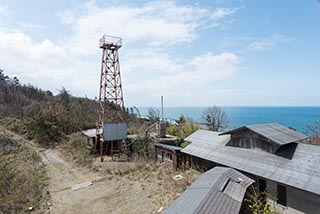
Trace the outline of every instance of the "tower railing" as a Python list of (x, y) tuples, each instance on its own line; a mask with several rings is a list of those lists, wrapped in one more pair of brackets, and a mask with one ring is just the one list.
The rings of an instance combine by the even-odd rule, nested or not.
[(101, 48), (118, 49), (122, 46), (122, 39), (118, 37), (107, 35), (103, 35), (101, 39), (99, 41), (99, 47)]

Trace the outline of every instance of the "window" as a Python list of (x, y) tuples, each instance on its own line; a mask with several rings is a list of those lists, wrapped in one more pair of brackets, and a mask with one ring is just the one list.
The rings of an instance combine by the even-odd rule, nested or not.
[(277, 202), (282, 205), (285, 206), (287, 206), (287, 198), (286, 187), (282, 185), (279, 185), (278, 183), (277, 188)]
[(161, 162), (159, 163), (163, 162), (163, 154), (164, 152), (159, 149), (157, 149), (157, 161)]

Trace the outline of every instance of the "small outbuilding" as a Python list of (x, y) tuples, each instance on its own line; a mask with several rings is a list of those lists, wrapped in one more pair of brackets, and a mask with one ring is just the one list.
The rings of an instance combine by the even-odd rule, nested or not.
[(158, 143), (157, 143), (154, 144), (156, 157), (157, 162), (161, 163), (165, 163), (169, 166), (175, 169), (180, 168), (186, 167), (186, 164), (189, 163), (188, 155), (181, 153), (182, 147)]
[(199, 177), (194, 183), (183, 192), (181, 196), (174, 201), (164, 212), (166, 214), (203, 214), (205, 213), (218, 214), (226, 213), (231, 214), (238, 214), (240, 210), (248, 187), (254, 182), (253, 180), (234, 169), (225, 167), (216, 167), (199, 176)]
[[(127, 127), (125, 123), (115, 123), (113, 124), (105, 124), (103, 129), (103, 133), (104, 141), (108, 143), (107, 146), (109, 147), (105, 148), (104, 147), (105, 152), (113, 154), (114, 153), (119, 153), (121, 143), (127, 139)], [(80, 132), (87, 138), (88, 142), (92, 144), (93, 148), (99, 149), (100, 145), (96, 143), (96, 129), (87, 129), (89, 130), (84, 130)]]
[(90, 129), (86, 130), (83, 130), (81, 131), (82, 135), (86, 138), (88, 143), (92, 145), (95, 145), (96, 137), (96, 129)]

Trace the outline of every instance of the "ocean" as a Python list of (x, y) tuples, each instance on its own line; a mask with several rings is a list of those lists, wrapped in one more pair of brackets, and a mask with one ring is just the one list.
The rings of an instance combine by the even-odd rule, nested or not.
[[(278, 123), (285, 126), (289, 127), (290, 126), (296, 128), (300, 132), (304, 132), (307, 128), (307, 124), (313, 124), (315, 120), (320, 120), (320, 107), (220, 107), (226, 112), (228, 119), (230, 128), (234, 128), (246, 125), (266, 123)], [(182, 115), (192, 119), (197, 122), (201, 122), (201, 115), (203, 110), (207, 107), (164, 107), (164, 117), (170, 120), (176, 120)], [(150, 107), (139, 107), (139, 110), (142, 116), (146, 116)], [(160, 107), (152, 107), (152, 108), (160, 110)]]

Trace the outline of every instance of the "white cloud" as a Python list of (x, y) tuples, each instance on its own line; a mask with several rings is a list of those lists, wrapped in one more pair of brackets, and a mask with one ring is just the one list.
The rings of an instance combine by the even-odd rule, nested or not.
[(292, 42), (292, 39), (280, 34), (274, 34), (270, 36), (269, 37), (252, 42), (248, 47), (248, 50), (253, 51), (262, 51), (271, 49), (281, 44), (284, 44)]
[[(166, 64), (162, 65), (172, 72), (168, 73), (159, 73), (160, 75), (150, 80), (146, 78), (136, 79), (132, 81), (131, 76), (126, 76), (131, 79), (125, 82), (126, 87), (130, 88), (130, 95), (135, 96), (132, 94), (140, 94), (142, 93), (147, 96), (152, 96), (153, 95), (157, 97), (162, 94), (182, 96), (187, 96), (191, 94), (199, 94), (206, 93), (206, 91), (210, 91), (212, 84), (216, 81), (228, 79), (232, 77), (239, 69), (240, 60), (238, 56), (232, 53), (225, 52), (217, 55), (209, 53), (187, 60), (183, 61), (178, 68), (173, 67), (171, 66), (177, 64), (174, 59), (168, 60)], [(155, 63), (152, 67), (156, 68), (157, 62), (155, 61), (149, 61)], [(139, 70), (135, 71), (139, 73)]]
[[(124, 83), (124, 95), (130, 105), (150, 105), (150, 98), (163, 93), (184, 95), (182, 94), (198, 93), (204, 90), (208, 91), (212, 82), (230, 78), (237, 72), (240, 59), (233, 53), (226, 52), (219, 54), (208, 53), (194, 57), (185, 58), (171, 53), (177, 53), (171, 49), (178, 44), (188, 44), (197, 39), (199, 30), (231, 14), (231, 11), (217, 12), (221, 14), (213, 17), (214, 11), (204, 8), (192, 6), (181, 6), (171, 1), (155, 1), (143, 5), (139, 7), (122, 5), (116, 6), (100, 7), (91, 2), (84, 5), (81, 10), (61, 12), (57, 13), (62, 23), (71, 29), (71, 35), (63, 35), (64, 40), (56, 41), (45, 39), (36, 43), (31, 37), (21, 31), (13, 30), (0, 31), (0, 64), (9, 74), (16, 74), (24, 82), (29, 82), (45, 89), (55, 90), (64, 86), (75, 95), (88, 95), (93, 98), (98, 92), (101, 52), (98, 47), (98, 41), (102, 35), (106, 33), (122, 37), (125, 45), (120, 50), (121, 71)], [(43, 27), (30, 23), (20, 23), (20, 27), (37, 29)]]
[(216, 8), (211, 16), (214, 20), (219, 20), (228, 16), (229, 16), (237, 11), (237, 8), (223, 8), (220, 7)]
[(71, 12), (73, 11), (61, 11), (56, 15), (58, 15), (60, 19), (63, 24), (70, 24), (74, 22), (75, 20), (75, 15)]
[(33, 30), (39, 29), (41, 30), (46, 29), (46, 27), (42, 25), (30, 23), (22, 22), (18, 22), (17, 24), (19, 27)]
[(9, 9), (7, 7), (3, 6), (0, 5), (0, 18), (2, 16), (3, 17), (7, 17), (11, 15), (11, 13)]
[(96, 51), (97, 41), (101, 35), (105, 33), (122, 37), (127, 45), (137, 42), (143, 43), (148, 46), (166, 46), (186, 42), (191, 42), (197, 38), (197, 30), (204, 28), (216, 21), (235, 12), (234, 9), (219, 8), (214, 11), (204, 8), (188, 6), (180, 6), (171, 1), (155, 1), (146, 4), (140, 7), (118, 6), (112, 6), (104, 8), (98, 6), (92, 3), (85, 5), (84, 12), (79, 15), (70, 11), (58, 13), (62, 22), (70, 24), (72, 28), (73, 33), (72, 37), (69, 41), (69, 48), (78, 54), (87, 55), (94, 54)]
[[(20, 57), (25, 59), (36, 60), (46, 60), (50, 61), (55, 59), (57, 56), (61, 57), (65, 57), (66, 55), (65, 51), (60, 47), (54, 44), (50, 41), (46, 39), (39, 43), (32, 43), (32, 39), (28, 36), (22, 33), (16, 32), (0, 32), (0, 47), (2, 56), (2, 60), (5, 57), (12, 58), (12, 60), (17, 60), (14, 58)], [(8, 53), (14, 53), (18, 55), (9, 56)]]
[(240, 60), (238, 56), (233, 53), (224, 52), (218, 55), (213, 55), (212, 53), (208, 53), (204, 55), (197, 57), (190, 62), (190, 64), (194, 65), (196, 70), (198, 74), (202, 75), (203, 81), (209, 81), (224, 80), (230, 78), (236, 71), (237, 73), (237, 67), (239, 64)]
[(132, 49), (125, 53), (121, 59), (123, 63), (122, 69), (127, 73), (130, 73), (134, 74), (142, 71), (147, 72), (150, 74), (154, 74), (161, 73), (165, 75), (168, 73), (178, 73), (183, 71), (183, 63), (177, 59), (173, 59), (173, 57), (166, 53), (152, 49), (142, 50), (144, 49)]
[(78, 62), (71, 58), (65, 50), (60, 46), (47, 39), (37, 43), (33, 42), (31, 38), (25, 34), (20, 32), (0, 32), (0, 63), (2, 70), (3, 68), (8, 75), (16, 75), (25, 83), (32, 83), (35, 85), (44, 89), (49, 89), (54, 91), (64, 86), (70, 89), (77, 94), (83, 94), (83, 86), (76, 85), (80, 83), (80, 82), (84, 84), (86, 80), (90, 80), (91, 76), (83, 77), (86, 71), (90, 71), (93, 66), (88, 64), (85, 60)]
[(5, 20), (11, 16), (11, 12), (10, 11), (7, 7), (0, 5), (0, 30), (4, 28), (4, 26)]

